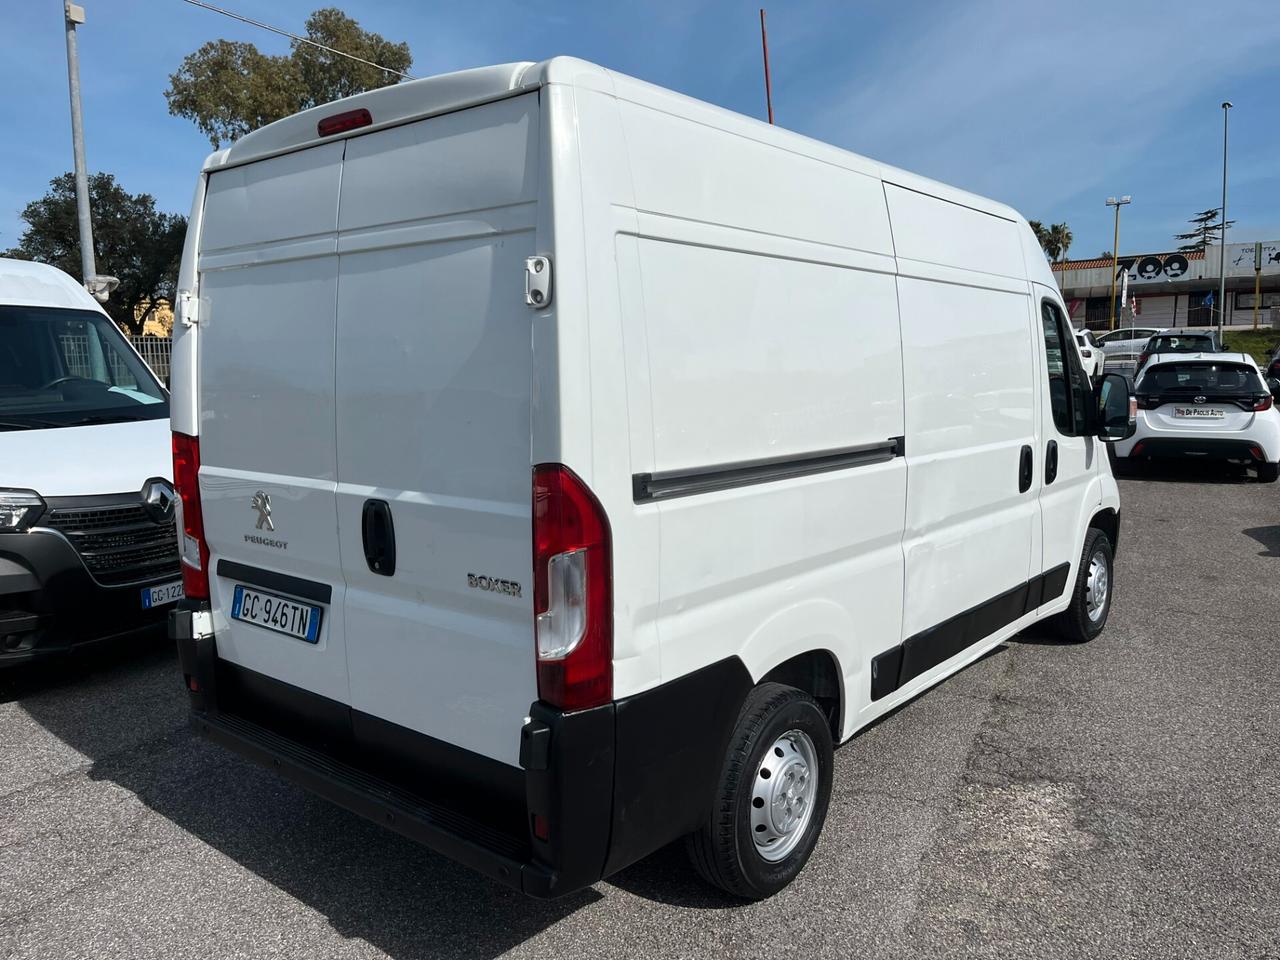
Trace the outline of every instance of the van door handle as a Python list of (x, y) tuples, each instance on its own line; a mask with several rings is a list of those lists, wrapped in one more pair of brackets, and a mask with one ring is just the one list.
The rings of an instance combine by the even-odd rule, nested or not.
[(1030, 489), (1033, 478), (1033, 451), (1031, 445), (1024, 445), (1021, 449), (1019, 472), (1019, 493), (1025, 493)]
[(369, 499), (365, 501), (363, 508), (362, 523), (362, 540), (367, 563), (369, 568), (373, 573), (385, 576), (392, 576), (395, 571), (396, 560), (395, 537), (390, 506), (386, 501)]
[(1048, 440), (1046, 455), (1045, 480), (1046, 485), (1053, 483), (1056, 478), (1058, 467), (1058, 446), (1055, 440)]

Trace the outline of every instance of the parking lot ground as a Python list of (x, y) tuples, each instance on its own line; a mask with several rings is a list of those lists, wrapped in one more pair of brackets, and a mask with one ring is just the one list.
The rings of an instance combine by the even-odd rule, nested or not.
[(1206, 469), (1122, 481), (1123, 515), (1115, 605), (1106, 634), (1087, 646), (1063, 646), (1038, 633), (1024, 634), (855, 738), (838, 751), (836, 783), (826, 830), (808, 869), (790, 889), (754, 906), (728, 902), (692, 878), (679, 847), (670, 848), (583, 893), (553, 903), (528, 900), (191, 737), (174, 657), (166, 646), (0, 674), (0, 957), (299, 957), (924, 957), (1280, 958), (1280, 490)]

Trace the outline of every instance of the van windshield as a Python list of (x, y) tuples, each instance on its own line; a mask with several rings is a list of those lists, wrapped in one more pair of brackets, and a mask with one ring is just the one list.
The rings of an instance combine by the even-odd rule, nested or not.
[(169, 406), (166, 393), (143, 362), (129, 349), (118, 329), (106, 316), (92, 311), (31, 306), (0, 306), (0, 430), (37, 429), (168, 418)]

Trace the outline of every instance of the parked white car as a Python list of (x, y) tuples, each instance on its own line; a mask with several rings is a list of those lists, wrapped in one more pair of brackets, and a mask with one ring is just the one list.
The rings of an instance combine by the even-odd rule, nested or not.
[(169, 406), (166, 392), (101, 307), (75, 280), (49, 265), (0, 258), (0, 667), (67, 652), (78, 645), (115, 638), (162, 637), (166, 612), (181, 595), (170, 468)]
[(1104, 353), (1104, 370), (1132, 377), (1137, 365), (1138, 357), (1150, 338), (1161, 332), (1160, 328), (1129, 326), (1095, 335), (1097, 341)]
[(389, 86), (272, 123), (209, 157), (200, 175), (182, 262), (173, 367), (173, 423), (188, 598), (172, 621), (198, 730), (322, 794), (533, 896), (555, 896), (582, 888), (683, 836), (703, 877), (742, 898), (766, 898), (793, 880), (815, 848), (832, 794), (833, 747), (1030, 624), (1048, 622), (1076, 641), (1098, 636), (1110, 612), (1120, 500), (1100, 441), (1128, 435), (1130, 393), (1123, 378), (1106, 378), (1103, 404), (1084, 373), (1058, 288), (1026, 220), (1008, 207), (572, 58), (477, 69)]
[(1271, 483), (1280, 475), (1280, 411), (1253, 358), (1241, 353), (1153, 354), (1142, 369), (1136, 384), (1138, 411), (1136, 431), (1132, 437), (1115, 445), (1115, 456), (1137, 459), (1211, 459), (1245, 461), (1254, 467), (1261, 481)]
[(1092, 332), (1087, 330), (1077, 331), (1075, 335), (1085, 373), (1094, 381), (1102, 376), (1104, 363), (1104, 353), (1101, 346), (1096, 340)]

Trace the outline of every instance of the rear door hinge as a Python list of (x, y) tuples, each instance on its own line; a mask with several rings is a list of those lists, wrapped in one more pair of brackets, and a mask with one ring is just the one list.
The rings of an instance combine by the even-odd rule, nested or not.
[(533, 256), (525, 260), (525, 303), (536, 309), (546, 308), (550, 303), (552, 298), (552, 264), (549, 257), (541, 256)]
[(191, 292), (183, 290), (178, 292), (175, 307), (175, 318), (182, 326), (189, 327), (197, 324), (199, 320), (198, 313), (198, 302)]

